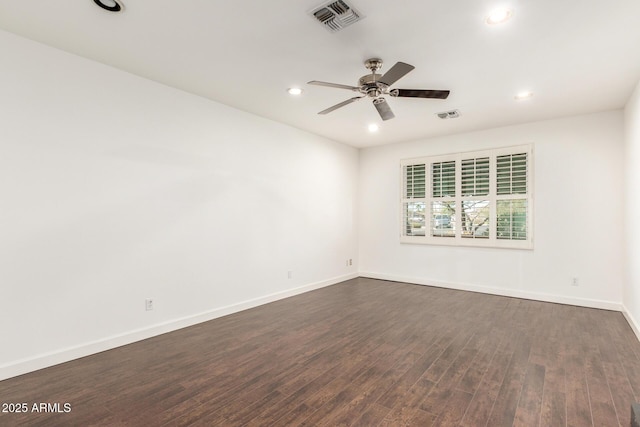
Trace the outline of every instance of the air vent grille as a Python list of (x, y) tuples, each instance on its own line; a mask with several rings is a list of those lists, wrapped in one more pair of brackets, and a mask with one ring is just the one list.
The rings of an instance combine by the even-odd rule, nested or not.
[(451, 110), (449, 111), (437, 113), (437, 116), (441, 119), (443, 119), (456, 118), (460, 116), (460, 114), (458, 110)]
[(364, 18), (364, 16), (343, 0), (339, 0), (329, 2), (317, 7), (311, 11), (311, 15), (315, 17), (327, 30), (333, 33), (339, 31), (348, 26)]

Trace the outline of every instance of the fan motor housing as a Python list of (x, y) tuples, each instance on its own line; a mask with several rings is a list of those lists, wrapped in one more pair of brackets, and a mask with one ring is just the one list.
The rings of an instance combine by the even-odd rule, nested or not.
[(374, 98), (379, 96), (387, 91), (388, 87), (389, 86), (385, 84), (378, 81), (383, 76), (380, 74), (368, 74), (361, 77), (358, 82), (358, 86), (360, 87), (360, 92), (370, 97)]
[(377, 83), (376, 82), (383, 76), (380, 74), (368, 74), (363, 76), (359, 79), (358, 84), (360, 86)]

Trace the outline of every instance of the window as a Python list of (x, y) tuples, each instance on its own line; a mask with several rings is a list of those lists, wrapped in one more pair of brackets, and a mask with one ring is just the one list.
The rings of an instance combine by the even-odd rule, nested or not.
[(532, 188), (530, 175), (532, 168), (532, 146), (522, 146), (405, 160), (401, 162), (403, 187), (401, 205), (401, 242), (412, 243), (500, 247), (530, 249), (533, 241), (532, 234), (533, 215)]

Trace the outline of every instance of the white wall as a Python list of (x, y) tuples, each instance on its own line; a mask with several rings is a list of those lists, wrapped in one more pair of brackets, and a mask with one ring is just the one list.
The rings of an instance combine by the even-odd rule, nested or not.
[(626, 270), (624, 296), (623, 300), (627, 316), (636, 334), (640, 339), (640, 289), (640, 228), (638, 224), (640, 217), (640, 81), (625, 107), (625, 180), (626, 185), (625, 192), (625, 223)]
[[(623, 132), (623, 115), (621, 110), (508, 127), (361, 150), (360, 157), (359, 227), (360, 273), (365, 276), (445, 286), (513, 296), (607, 308), (620, 309), (622, 300), (623, 262)], [(534, 250), (491, 249), (399, 244), (400, 160), (406, 158), (469, 151), (530, 143), (534, 145)], [(579, 287), (571, 286), (571, 277), (579, 277)]]
[[(238, 310), (355, 276), (357, 264), (347, 268), (345, 259), (357, 259), (356, 204), (358, 150), (212, 102), (0, 31), (1, 64), (0, 73), (0, 245), (0, 379)], [(155, 311), (144, 312), (144, 298), (155, 299)]]

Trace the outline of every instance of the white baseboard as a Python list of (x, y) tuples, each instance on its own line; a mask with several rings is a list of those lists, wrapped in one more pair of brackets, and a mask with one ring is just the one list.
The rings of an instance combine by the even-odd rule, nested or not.
[(490, 287), (463, 283), (454, 283), (437, 281), (421, 278), (400, 276), (384, 274), (372, 272), (360, 272), (360, 277), (365, 277), (384, 280), (403, 282), (407, 283), (438, 287), (489, 294), (533, 300), (594, 308), (625, 312), (624, 311), (622, 304), (610, 301), (571, 297), (549, 294)]
[(622, 305), (623, 309), (622, 312), (627, 321), (638, 339), (639, 341), (640, 339), (640, 325), (632, 315), (625, 305), (624, 304)]
[(153, 325), (145, 328), (129, 331), (125, 333), (85, 343), (72, 347), (39, 355), (0, 366), (0, 381), (27, 373), (125, 345), (207, 321), (300, 294), (358, 277), (357, 273), (353, 273), (279, 292), (231, 305)]

